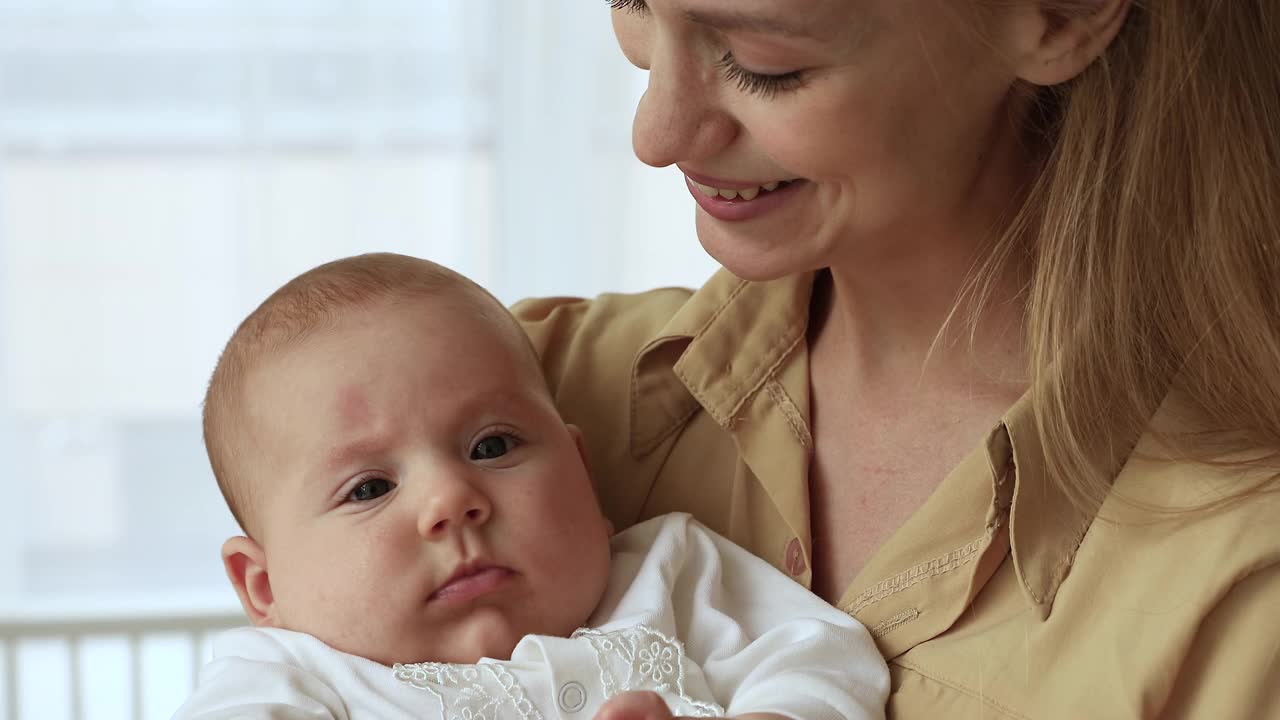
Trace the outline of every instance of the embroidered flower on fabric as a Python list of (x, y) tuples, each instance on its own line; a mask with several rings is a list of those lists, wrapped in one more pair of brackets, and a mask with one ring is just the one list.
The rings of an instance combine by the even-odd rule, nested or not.
[(605, 632), (589, 629), (577, 630), (570, 638), (588, 640), (595, 651), (599, 671), (600, 683), (606, 699), (625, 691), (646, 690), (659, 692), (669, 704), (674, 714), (682, 716), (714, 717), (725, 715), (724, 710), (716, 703), (699, 700), (687, 694), (685, 686), (684, 650), (682, 643), (647, 625), (636, 625), (624, 629)]
[(435, 716), (441, 720), (543, 720), (543, 716), (529, 699), (524, 689), (508, 671), (498, 664), (468, 665), (456, 665), (444, 663), (418, 663), (409, 665), (397, 664), (393, 667), (394, 676), (399, 680), (431, 694), (440, 704)]
[[(623, 629), (605, 632), (589, 629), (576, 630), (570, 638), (589, 643), (594, 652), (598, 667), (601, 695), (606, 700), (624, 691), (647, 690), (659, 692), (677, 716), (715, 717), (725, 715), (724, 709), (713, 701), (696, 665), (686, 666), (683, 644), (659, 630), (645, 625), (636, 625)], [(440, 720), (544, 720), (534, 701), (502, 662), (467, 665), (428, 663), (396, 665), (393, 669), (397, 679), (429, 693), (439, 701), (436, 712), (427, 711), (423, 716)], [(706, 701), (690, 696), (689, 692), (707, 696)], [(686, 672), (696, 673), (686, 678)], [(695, 679), (687, 690), (686, 684)]]
[(478, 710), (471, 707), (463, 707), (458, 714), (451, 716), (451, 720), (491, 720), (483, 710)]
[(655, 640), (646, 648), (639, 651), (638, 656), (640, 661), (639, 668), (640, 673), (648, 677), (661, 686), (666, 686), (675, 675), (678, 661), (675, 650), (671, 645), (661, 644)]
[(420, 689), (424, 689), (433, 684), (445, 685), (452, 684), (449, 669), (444, 664), (427, 662), (406, 665), (397, 663), (393, 668), (394, 674), (397, 679)]

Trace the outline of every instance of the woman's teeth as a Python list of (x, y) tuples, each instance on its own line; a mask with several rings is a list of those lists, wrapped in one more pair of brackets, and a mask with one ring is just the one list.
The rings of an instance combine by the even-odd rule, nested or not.
[(770, 182), (755, 187), (735, 190), (718, 188), (702, 184), (689, 179), (693, 186), (708, 197), (718, 197), (728, 200), (739, 198), (748, 201), (753, 200), (763, 192), (770, 192), (793, 181)]

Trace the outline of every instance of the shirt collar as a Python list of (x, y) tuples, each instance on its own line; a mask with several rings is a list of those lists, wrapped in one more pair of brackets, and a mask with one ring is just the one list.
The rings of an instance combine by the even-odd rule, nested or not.
[(1083, 535), (1093, 516), (1068, 500), (1057, 483), (1050, 482), (1046, 476), (1044, 452), (1036, 427), (1031, 391), (1027, 391), (1010, 409), (992, 432), (987, 445), (992, 468), (1006, 468), (1013, 476), (1013, 496), (1010, 514), (1010, 547), (1015, 570), (1026, 598), (1042, 618), (1047, 617), (1059, 586), (1066, 576)]
[[(1043, 619), (1049, 615), (1058, 589), (1069, 573), (1084, 535), (1097, 516), (1100, 503), (1084, 499), (1074, 500), (1062, 487), (1048, 478), (1045, 449), (1038, 431), (1033, 402), (1035, 387), (1025, 393), (1006, 413), (1000, 424), (994, 429), (988, 443), (993, 467), (1009, 466), (1015, 479), (1010, 521), (1010, 540), (1013, 562), (1025, 596)], [(1102, 419), (1103, 426), (1090, 431), (1093, 442), (1106, 445), (1093, 448), (1095, 453), (1104, 453), (1113, 478), (1119, 473), (1139, 438), (1139, 433), (1125, 433), (1119, 424)]]
[[(756, 391), (803, 336), (807, 326), (809, 305), (815, 274), (808, 273), (765, 282), (744, 281), (722, 269), (694, 294), (637, 355), (632, 372), (631, 451), (637, 458), (649, 454), (700, 409), (728, 429), (742, 403)], [(1037, 429), (1031, 390), (1012, 406), (988, 436), (986, 448), (993, 476), (993, 505), (1000, 505), (1001, 485), (1012, 474), (1013, 483), (1009, 541), (1015, 569), (1026, 598), (1042, 617), (1048, 616), (1059, 587), (1068, 574), (1083, 535), (1097, 514), (1097, 506), (1080, 506), (1046, 476), (1045, 452)], [(1134, 443), (1110, 442), (1117, 473)]]
[(631, 451), (637, 458), (651, 452), (701, 408), (723, 427), (728, 428), (744, 402), (762, 385), (804, 334), (807, 325), (809, 300), (815, 275), (808, 273), (765, 282), (744, 281), (722, 269), (697, 291), (637, 355), (632, 371)]

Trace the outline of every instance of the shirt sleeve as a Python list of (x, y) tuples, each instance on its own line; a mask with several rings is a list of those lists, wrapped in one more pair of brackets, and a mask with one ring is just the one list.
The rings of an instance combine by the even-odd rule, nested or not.
[(543, 372), (563, 419), (583, 429), (589, 463), (604, 512), (619, 530), (636, 522), (661, 462), (661, 457), (638, 458), (631, 452), (632, 372), (638, 355), (664, 328), (692, 294), (685, 289), (662, 289), (634, 295), (608, 294), (589, 300), (574, 298), (543, 298), (521, 301), (511, 308), (540, 357)]
[(336, 692), (319, 678), (291, 662), (292, 655), (272, 638), (247, 632), (237, 633), (231, 643), (236, 654), (227, 654), (212, 661), (201, 670), (194, 693), (174, 715), (173, 720), (348, 720), (345, 705)]
[(683, 515), (686, 526), (683, 548), (674, 554), (680, 565), (671, 585), (674, 620), (689, 657), (701, 667), (709, 688), (718, 699), (723, 698), (727, 714), (775, 713), (797, 720), (869, 720), (883, 718), (889, 687), (888, 670), (868, 631), (852, 617), (834, 608), (763, 561)]
[(1171, 695), (1159, 717), (1163, 720), (1190, 720), (1198, 718), (1249, 718), (1280, 720), (1280, 635), (1276, 623), (1276, 613), (1280, 608), (1280, 564), (1272, 564), (1237, 583), (1203, 621), (1180, 669)]
[(593, 299), (562, 297), (525, 299), (513, 305), (511, 310), (529, 337), (541, 360), (544, 372), (554, 395), (568, 399), (579, 392), (575, 388), (597, 391), (614, 386), (628, 388), (633, 364), (641, 349), (655, 337), (691, 296), (692, 291), (681, 288), (666, 288), (638, 294), (605, 294)]

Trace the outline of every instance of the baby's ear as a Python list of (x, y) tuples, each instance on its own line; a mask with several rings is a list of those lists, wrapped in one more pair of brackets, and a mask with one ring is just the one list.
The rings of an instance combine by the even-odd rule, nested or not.
[(223, 545), (221, 553), (225, 570), (251, 623), (256, 626), (277, 627), (279, 624), (268, 572), (265, 552), (257, 542), (248, 537), (239, 536), (228, 539)]

